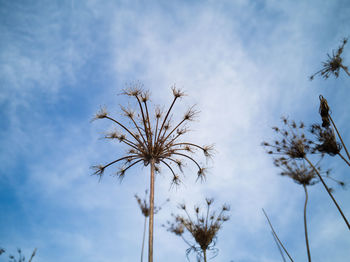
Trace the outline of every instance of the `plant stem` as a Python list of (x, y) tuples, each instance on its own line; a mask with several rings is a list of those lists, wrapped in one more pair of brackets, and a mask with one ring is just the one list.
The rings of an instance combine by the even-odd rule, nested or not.
[(345, 157), (340, 153), (337, 154), (343, 159), (346, 164), (350, 166), (350, 162), (345, 159), (347, 158), (343, 158)]
[(150, 173), (150, 207), (149, 226), (149, 245), (148, 262), (153, 262), (153, 234), (154, 214), (154, 179), (155, 163), (154, 159), (151, 159), (150, 164), (151, 168)]
[(311, 262), (311, 257), (309, 243), (308, 239), (307, 222), (306, 213), (308, 197), (308, 193), (307, 190), (306, 185), (303, 185), (305, 193), (305, 197), (304, 214), (304, 224), (305, 234), (305, 238), (307, 250), (308, 257), (308, 261)]
[(35, 248), (28, 262), (31, 262), (36, 253), (37, 249), (38, 248)]
[(144, 245), (145, 239), (146, 228), (147, 222), (147, 216), (145, 216), (144, 226), (143, 235), (142, 245), (141, 256), (141, 262), (143, 262)]
[(206, 254), (206, 250), (203, 250), (204, 262), (207, 262)]
[(271, 233), (276, 244), (283, 260), (285, 262), (286, 262), (286, 261), (281, 248), (274, 234), (273, 233), (272, 231)]
[(278, 242), (281, 246), (291, 261), (294, 262), (293, 260), (284, 246), (278, 237), (271, 223), (269, 218), (266, 213), (264, 209), (262, 209), (263, 212), (268, 221), (268, 222), (273, 233), (273, 234), (277, 240)]
[(315, 167), (309, 160), (306, 156), (304, 158), (309, 164), (311, 166), (318, 176), (323, 185), (336, 206), (338, 210), (342, 216), (344, 220), (347, 225), (349, 230), (350, 230), (350, 225), (348, 221), (342, 211), (338, 204), (334, 198), (330, 190), (327, 186), (319, 172)]
[(329, 119), (331, 120), (332, 124), (335, 129), (340, 140), (345, 150), (349, 160), (350, 160), (350, 155), (340, 134), (331, 116), (330, 115), (329, 113), (328, 115)]
[(341, 65), (341, 67), (348, 75), (349, 76), (350, 76), (350, 72), (348, 70), (346, 66)]

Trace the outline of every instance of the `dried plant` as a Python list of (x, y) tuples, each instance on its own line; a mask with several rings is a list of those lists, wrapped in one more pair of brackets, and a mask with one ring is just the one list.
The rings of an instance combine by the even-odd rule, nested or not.
[(5, 249), (1, 248), (0, 249), (0, 255), (4, 253), (5, 253)]
[[(210, 251), (212, 252), (214, 257), (217, 255), (218, 251), (215, 247), (217, 238), (218, 231), (221, 229), (223, 223), (227, 221), (229, 218), (226, 214), (230, 207), (224, 204), (217, 215), (215, 211), (210, 210), (213, 200), (206, 198), (206, 211), (202, 213), (199, 206), (194, 206), (195, 218), (194, 220), (189, 214), (185, 204), (182, 204), (178, 207), (185, 212), (185, 216), (183, 215), (176, 215), (172, 214), (174, 220), (173, 222), (167, 221), (167, 225), (164, 226), (167, 227), (167, 230), (181, 237), (189, 246), (186, 252), (187, 259), (189, 260), (189, 254), (192, 252), (196, 252), (198, 261), (202, 260), (205, 262), (207, 261), (207, 252)], [(184, 237), (185, 230), (187, 230), (195, 241), (193, 244)]]
[[(320, 102), (320, 106), (319, 111), (322, 121), (322, 127), (318, 124), (312, 125), (310, 132), (315, 135), (318, 141), (315, 148), (319, 152), (328, 154), (332, 156), (339, 155), (346, 164), (350, 166), (350, 155), (341, 135), (340, 134), (337, 127), (330, 114), (330, 108), (326, 99), (321, 95), (319, 96)], [(345, 151), (348, 158), (347, 160), (340, 152), (343, 147)], [(337, 142), (334, 130), (335, 130), (337, 135), (340, 140), (341, 144)]]
[[(18, 254), (18, 258), (17, 259), (12, 255), (9, 256), (10, 262), (25, 262), (26, 260), (25, 261), (25, 256), (22, 255), (22, 253), (21, 249), (18, 248), (17, 250)], [(36, 250), (38, 249), (34, 249), (30, 258), (28, 261), (29, 262), (31, 262), (36, 253)]]
[(341, 45), (340, 45), (336, 51), (336, 53), (333, 49), (332, 54), (332, 55), (327, 54), (328, 58), (325, 62), (321, 63), (323, 64), (323, 68), (315, 73), (311, 76), (310, 75), (310, 80), (313, 80), (316, 75), (320, 74), (323, 78), (328, 79), (330, 75), (334, 75), (337, 79), (338, 75), (339, 77), (340, 69), (342, 69), (345, 71), (348, 76), (350, 76), (350, 72), (348, 71), (348, 67), (343, 65), (343, 59), (341, 56), (343, 52), (344, 47), (349, 39), (345, 38), (344, 38)]
[[(142, 214), (144, 217), (144, 225), (143, 236), (141, 254), (141, 262), (143, 261), (144, 246), (145, 236), (146, 230), (147, 220), (150, 214), (150, 206), (148, 200), (147, 201), (148, 195), (148, 190), (146, 190), (144, 199), (141, 199), (136, 193), (135, 196), (136, 199)], [(165, 203), (170, 201), (170, 199), (168, 199), (160, 206), (155, 206), (154, 209), (154, 214), (156, 214), (160, 211), (162, 207)]]
[(120, 179), (124, 178), (126, 171), (137, 164), (142, 162), (144, 166), (150, 166), (150, 205), (149, 228), (149, 262), (153, 262), (153, 244), (154, 182), (155, 172), (159, 171), (161, 163), (170, 170), (172, 175), (172, 185), (176, 186), (180, 184), (180, 176), (176, 172), (172, 164), (182, 172), (183, 160), (186, 159), (195, 164), (198, 168), (197, 179), (204, 180), (206, 169), (195, 160), (192, 155), (198, 149), (202, 151), (206, 157), (211, 157), (213, 148), (212, 146), (200, 146), (193, 143), (181, 141), (181, 137), (188, 132), (187, 124), (195, 119), (198, 112), (192, 107), (188, 109), (182, 118), (177, 124), (173, 125), (171, 112), (176, 101), (185, 95), (182, 91), (173, 87), (172, 90), (174, 98), (171, 104), (166, 112), (162, 112), (157, 106), (154, 111), (154, 118), (151, 118), (149, 103), (150, 94), (137, 85), (124, 90), (123, 94), (135, 99), (137, 105), (139, 110), (136, 114), (134, 110), (121, 106), (121, 110), (123, 114), (129, 121), (128, 125), (123, 123), (116, 119), (111, 117), (107, 110), (103, 108), (97, 113), (94, 119), (107, 119), (115, 123), (118, 129), (106, 135), (107, 139), (115, 139), (124, 144), (127, 148), (127, 153), (122, 157), (103, 165), (97, 165), (93, 167), (95, 170), (95, 175), (102, 176), (106, 168), (117, 163), (124, 163), (119, 170), (117, 175)]
[(272, 224), (267, 214), (263, 208), (262, 210), (268, 222), (271, 229), (272, 234), (280, 252), (284, 262), (285, 260), (285, 259), (280, 247), (282, 247), (283, 250), (291, 261), (292, 262), (294, 262), (291, 256), (288, 252), (284, 245), (283, 244), (280, 240), (272, 225)]
[[(274, 159), (275, 165), (283, 169), (282, 175), (286, 175), (292, 178), (296, 182), (304, 186), (306, 196), (307, 195), (306, 186), (314, 184), (316, 177), (319, 179), (336, 206), (339, 212), (350, 230), (350, 224), (332, 194), (331, 190), (324, 181), (318, 166), (313, 164), (308, 158), (308, 154), (316, 153), (314, 143), (311, 139), (307, 138), (304, 131), (305, 125), (302, 123), (297, 124), (293, 121), (290, 121), (286, 118), (282, 118), (285, 128), (272, 127), (281, 138), (280, 140), (276, 140), (272, 143), (263, 142), (263, 146), (267, 149), (267, 154), (278, 155)], [(305, 160), (311, 168), (307, 168), (304, 162)]]

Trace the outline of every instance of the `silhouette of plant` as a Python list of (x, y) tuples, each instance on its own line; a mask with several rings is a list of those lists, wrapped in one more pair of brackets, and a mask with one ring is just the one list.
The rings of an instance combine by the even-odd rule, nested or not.
[(294, 262), (291, 256), (288, 252), (287, 250), (279, 238), (273, 227), (271, 222), (267, 214), (263, 208), (262, 210), (268, 222), (271, 229), (272, 234), (280, 252), (282, 257), (283, 261), (285, 261), (285, 259), (282, 251), (280, 247), (282, 247), (282, 248), (287, 255), (291, 262)]
[[(146, 190), (145, 193), (145, 198), (143, 199), (141, 199), (136, 193), (135, 196), (136, 199), (142, 214), (145, 217), (144, 224), (143, 236), (141, 254), (141, 262), (143, 261), (144, 245), (146, 229), (147, 220), (149, 216), (150, 212), (150, 206), (148, 201), (147, 200), (148, 190)], [(156, 205), (154, 208), (154, 214), (156, 214), (160, 211), (162, 207), (165, 203), (170, 201), (168, 198), (164, 204), (158, 207)]]
[[(350, 225), (338, 204), (332, 194), (330, 189), (326, 184), (321, 174), (320, 169), (309, 160), (308, 155), (316, 153), (314, 142), (306, 137), (304, 131), (305, 125), (301, 122), (298, 126), (294, 121), (290, 121), (286, 118), (282, 118), (283, 122), (286, 127), (281, 129), (277, 127), (272, 128), (281, 136), (281, 140), (276, 140), (272, 143), (263, 142), (263, 146), (267, 149), (268, 154), (278, 155), (280, 157), (274, 158), (274, 163), (277, 167), (281, 167), (283, 170), (282, 175), (286, 175), (292, 178), (296, 182), (304, 186), (306, 197), (307, 199), (307, 193), (306, 186), (314, 184), (316, 176), (317, 176), (333, 201), (344, 220), (350, 231)], [(303, 160), (307, 162), (311, 169), (307, 168)], [(306, 208), (306, 201), (305, 203), (305, 210)]]
[(333, 49), (332, 54), (332, 55), (327, 54), (328, 58), (325, 62), (321, 63), (323, 64), (323, 68), (315, 73), (311, 76), (310, 75), (310, 80), (313, 80), (316, 75), (320, 74), (323, 78), (328, 79), (330, 75), (334, 75), (337, 78), (339, 75), (340, 69), (344, 70), (348, 76), (350, 76), (350, 72), (348, 71), (348, 67), (343, 65), (343, 58), (341, 57), (344, 47), (349, 39), (345, 38), (344, 38), (341, 45), (338, 48), (336, 52)]
[[(346, 164), (350, 167), (350, 155), (341, 135), (340, 134), (336, 125), (331, 116), (329, 112), (330, 108), (326, 99), (320, 94), (320, 105), (319, 112), (321, 116), (322, 120), (322, 126), (318, 124), (311, 125), (311, 133), (315, 135), (319, 143), (316, 143), (315, 149), (321, 153), (325, 153), (331, 156), (339, 155)], [(340, 152), (343, 147), (345, 151), (348, 158), (347, 160)], [(340, 140), (341, 144), (337, 142), (334, 129)]]
[(5, 249), (1, 248), (0, 249), (0, 255), (4, 253), (5, 253)]
[(205, 170), (192, 156), (196, 149), (200, 149), (206, 157), (211, 157), (213, 146), (200, 146), (193, 143), (181, 141), (182, 136), (188, 132), (187, 123), (194, 120), (198, 112), (192, 107), (188, 109), (182, 118), (176, 125), (172, 125), (172, 116), (171, 112), (176, 101), (185, 95), (182, 91), (173, 87), (172, 90), (174, 98), (165, 115), (159, 107), (155, 108), (154, 118), (152, 120), (149, 109), (149, 100), (150, 94), (137, 85), (124, 90), (123, 94), (135, 99), (139, 109), (138, 113), (131, 109), (120, 106), (124, 116), (129, 120), (127, 125), (114, 118), (103, 108), (97, 113), (94, 119), (107, 119), (115, 123), (119, 129), (107, 134), (104, 138), (111, 139), (115, 139), (124, 144), (128, 149), (126, 155), (120, 158), (103, 165), (92, 166), (95, 170), (95, 175), (102, 176), (106, 168), (112, 165), (120, 162), (125, 163), (121, 167), (117, 174), (120, 179), (124, 178), (126, 171), (137, 164), (142, 162), (144, 166), (150, 166), (150, 204), (149, 227), (149, 262), (153, 262), (153, 248), (154, 182), (155, 172), (159, 171), (161, 164), (165, 165), (171, 172), (172, 176), (172, 185), (176, 186), (180, 184), (180, 178), (171, 165), (172, 162), (182, 173), (183, 159), (187, 159), (196, 165), (198, 169), (197, 175), (197, 179), (205, 180)]
[[(22, 253), (21, 249), (17, 249), (18, 254), (18, 258), (17, 259), (12, 255), (9, 256), (9, 262), (25, 262), (26, 260), (25, 261), (25, 256), (22, 255)], [(34, 249), (30, 258), (28, 261), (29, 262), (31, 262), (36, 253), (36, 250), (38, 249)], [(3, 252), (5, 252), (4, 249)]]
[[(167, 230), (181, 237), (189, 247), (186, 251), (186, 256), (189, 261), (189, 254), (192, 252), (196, 252), (198, 261), (202, 259), (205, 262), (207, 261), (207, 251), (211, 251), (213, 253), (213, 257), (217, 256), (218, 251), (215, 247), (217, 238), (218, 231), (221, 229), (223, 223), (227, 221), (229, 218), (226, 214), (227, 211), (229, 211), (229, 206), (223, 205), (220, 211), (217, 216), (215, 211), (210, 212), (210, 208), (214, 200), (206, 198), (206, 212), (202, 213), (199, 206), (195, 206), (194, 210), (196, 218), (192, 219), (188, 212), (185, 204), (180, 205), (179, 208), (185, 212), (186, 216), (180, 215), (176, 215), (172, 214), (174, 220), (173, 222), (167, 221), (167, 225), (164, 226), (167, 227)], [(185, 230), (187, 230), (195, 241), (194, 243), (189, 242), (184, 236)]]

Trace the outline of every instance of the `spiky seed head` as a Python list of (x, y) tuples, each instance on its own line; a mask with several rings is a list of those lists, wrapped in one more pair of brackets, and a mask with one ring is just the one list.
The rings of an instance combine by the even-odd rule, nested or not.
[(177, 98), (179, 98), (185, 96), (185, 93), (180, 90), (181, 89), (176, 89), (175, 85), (170, 89), (172, 89), (174, 97)]
[(105, 166), (101, 165), (97, 165), (90, 167), (94, 170), (96, 171), (92, 174), (97, 175), (101, 177), (103, 175), (105, 168)]
[(143, 90), (142, 89), (142, 85), (140, 84), (133, 84), (133, 85), (129, 87), (126, 89), (124, 89), (122, 94), (124, 94), (128, 96), (138, 97), (142, 94)]
[(106, 118), (108, 115), (108, 113), (106, 107), (100, 107), (99, 111), (96, 113), (94, 118), (93, 119), (93, 120)]
[(209, 206), (213, 203), (214, 199), (212, 198), (207, 198), (205, 199), (208, 206)]
[(198, 113), (199, 112), (195, 110), (194, 107), (191, 107), (185, 114), (183, 118), (184, 120), (188, 121), (192, 121), (196, 118), (195, 117)]
[(155, 109), (155, 115), (156, 119), (160, 119), (162, 115), (161, 109), (158, 107)]
[(149, 91), (145, 91), (141, 93), (140, 98), (141, 96), (141, 101), (145, 103), (146, 102), (148, 101), (150, 96)]

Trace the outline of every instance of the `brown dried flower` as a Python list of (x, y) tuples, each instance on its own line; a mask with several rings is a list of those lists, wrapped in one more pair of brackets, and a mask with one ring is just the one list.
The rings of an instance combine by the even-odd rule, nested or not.
[[(179, 205), (179, 209), (183, 210), (185, 212), (185, 216), (181, 215), (177, 215), (171, 214), (174, 219), (174, 222), (167, 221), (167, 225), (164, 226), (167, 227), (167, 230), (177, 235), (182, 237), (185, 242), (190, 246), (186, 251), (187, 259), (190, 252), (195, 252), (197, 255), (197, 259), (207, 261), (207, 251), (211, 251), (216, 257), (218, 250), (215, 248), (218, 231), (221, 229), (223, 223), (230, 219), (225, 213), (230, 210), (228, 205), (223, 205), (218, 214), (218, 216), (215, 211), (211, 211), (210, 208), (214, 200), (207, 198), (206, 201), (206, 211), (202, 213), (199, 206), (194, 206), (195, 219), (191, 218), (190, 214), (188, 212), (185, 204)], [(189, 232), (192, 237), (195, 241), (195, 243), (191, 243), (184, 238), (185, 231)]]
[(310, 75), (310, 80), (313, 80), (316, 75), (320, 74), (323, 78), (328, 79), (330, 75), (334, 75), (337, 78), (339, 75), (340, 69), (343, 69), (350, 77), (350, 74), (347, 67), (343, 65), (343, 59), (341, 55), (346, 44), (348, 40), (347, 38), (344, 38), (341, 45), (340, 45), (336, 51), (336, 53), (333, 49), (332, 54), (332, 55), (327, 54), (328, 58), (325, 62), (321, 63), (323, 64), (323, 68), (315, 73), (311, 76)]

